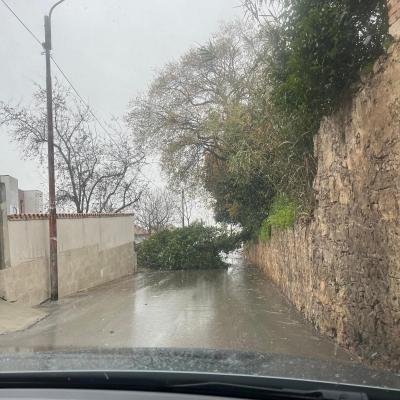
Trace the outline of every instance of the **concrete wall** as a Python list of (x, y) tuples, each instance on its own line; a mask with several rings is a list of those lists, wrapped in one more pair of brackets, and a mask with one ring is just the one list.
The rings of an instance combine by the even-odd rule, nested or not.
[[(122, 277), (133, 273), (136, 269), (136, 256), (134, 250), (133, 219), (130, 215), (79, 216), (67, 215), (58, 217), (58, 252), (59, 274), (59, 292), (60, 298)], [(49, 298), (48, 234), (48, 222), (47, 217), (38, 215), (34, 216), (9, 216), (8, 225), (8, 230), (10, 254), (10, 263), (9, 267), (0, 271), (0, 297), (10, 301), (16, 301), (29, 304), (39, 304)]]
[(334, 115), (324, 120), (315, 142), (315, 150), (318, 161), (318, 168), (314, 186), (317, 205), (312, 222), (306, 226), (297, 226), (293, 229), (273, 233), (271, 241), (253, 246), (249, 250), (249, 259), (261, 267), (305, 316), (322, 332), (334, 338), (342, 345), (354, 351), (372, 363), (400, 370), (400, 134), (400, 43), (395, 43), (389, 51), (389, 55), (377, 62), (374, 67), (374, 74), (364, 79), (353, 99)]
[[(9, 242), (7, 216), (6, 190), (5, 183), (0, 181), (0, 270), (6, 268), (10, 265), (9, 248)], [(0, 279), (0, 294), (1, 292), (1, 287), (2, 283)]]

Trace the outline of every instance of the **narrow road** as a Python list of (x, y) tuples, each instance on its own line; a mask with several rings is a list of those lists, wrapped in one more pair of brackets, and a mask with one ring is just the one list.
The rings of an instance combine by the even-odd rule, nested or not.
[(292, 355), (343, 361), (350, 361), (350, 356), (328, 339), (320, 337), (314, 330), (263, 275), (258, 269), (241, 265), (239, 258), (234, 265), (226, 270), (155, 272), (141, 272), (132, 277), (61, 300), (56, 304), (44, 304), (40, 308), (50, 313), (48, 317), (26, 331), (0, 336), (0, 351), (31, 351), (71, 347), (183, 347), (245, 350), (282, 353)]

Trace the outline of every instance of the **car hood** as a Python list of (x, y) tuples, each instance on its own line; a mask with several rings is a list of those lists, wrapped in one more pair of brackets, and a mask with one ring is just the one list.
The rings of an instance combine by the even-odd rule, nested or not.
[(15, 349), (11, 352), (1, 353), (0, 362), (0, 372), (45, 371), (140, 371), (165, 371), (198, 372), (260, 376), (288, 378), (381, 387), (400, 388), (400, 375), (380, 370), (379, 371), (350, 363), (339, 363), (323, 360), (294, 357), (280, 354), (249, 352), (241, 352), (220, 350), (157, 348), (121, 348), (117, 349), (90, 349), (74, 350), (66, 349), (54, 351), (44, 350), (27, 351)]

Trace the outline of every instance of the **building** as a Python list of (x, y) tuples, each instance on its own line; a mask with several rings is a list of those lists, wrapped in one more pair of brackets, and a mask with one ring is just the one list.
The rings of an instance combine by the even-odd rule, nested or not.
[(143, 228), (135, 224), (134, 225), (134, 231), (135, 243), (137, 243), (137, 244), (142, 242), (150, 236), (149, 232)]
[(5, 192), (6, 196), (5, 200), (7, 212), (7, 214), (19, 214), (18, 189), (18, 180), (10, 175), (0, 175), (0, 183), (4, 183), (5, 187)]
[(19, 200), (19, 213), (24, 214), (30, 214), (41, 213), (43, 210), (43, 193), (38, 190), (18, 190)]
[(35, 214), (43, 212), (43, 193), (38, 190), (22, 190), (18, 188), (18, 180), (10, 175), (0, 175), (0, 183), (4, 183), (5, 187), (5, 199), (7, 210), (7, 214), (11, 215), (14, 214), (20, 214), (24, 213), (29, 214)]

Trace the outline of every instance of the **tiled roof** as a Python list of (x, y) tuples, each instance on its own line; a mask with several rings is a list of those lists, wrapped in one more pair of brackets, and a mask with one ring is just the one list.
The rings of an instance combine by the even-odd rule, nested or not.
[[(133, 216), (133, 214), (115, 213), (90, 213), (86, 214), (70, 213), (57, 213), (57, 219), (76, 219), (87, 218), (110, 217), (116, 217), (129, 216)], [(33, 220), (44, 220), (48, 219), (48, 214), (40, 213), (34, 214), (16, 214), (8, 215), (8, 221)]]
[(148, 231), (141, 227), (135, 224), (134, 225), (134, 230), (135, 234), (140, 235), (148, 235), (149, 233)]

